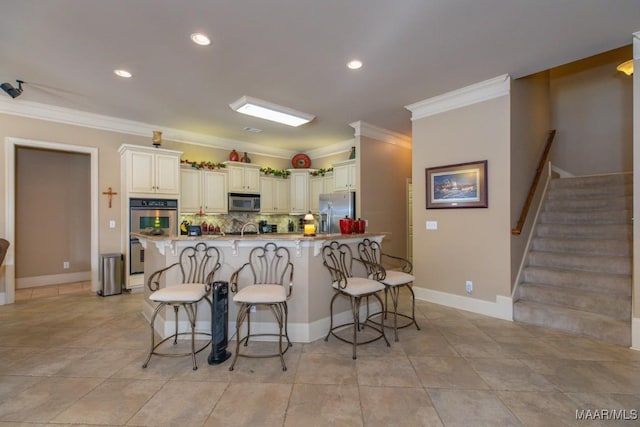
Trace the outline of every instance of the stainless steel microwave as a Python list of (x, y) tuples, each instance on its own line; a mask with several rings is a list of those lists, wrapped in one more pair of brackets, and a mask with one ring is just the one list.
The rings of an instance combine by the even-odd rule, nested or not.
[(229, 192), (228, 210), (231, 212), (260, 212), (260, 194), (230, 193)]

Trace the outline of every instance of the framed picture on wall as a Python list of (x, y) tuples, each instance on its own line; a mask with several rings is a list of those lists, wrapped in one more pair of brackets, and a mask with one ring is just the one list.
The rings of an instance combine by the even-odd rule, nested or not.
[(426, 209), (455, 208), (488, 208), (487, 179), (487, 160), (426, 168)]

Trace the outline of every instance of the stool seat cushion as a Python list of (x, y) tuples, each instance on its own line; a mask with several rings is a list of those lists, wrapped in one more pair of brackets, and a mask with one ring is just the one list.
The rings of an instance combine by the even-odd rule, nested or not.
[(412, 275), (401, 271), (393, 270), (386, 270), (386, 276), (382, 283), (389, 286), (396, 286), (405, 285), (414, 281), (415, 277)]
[(284, 286), (273, 284), (260, 284), (258, 285), (250, 285), (241, 289), (233, 296), (233, 302), (260, 304), (279, 303), (287, 301), (287, 294)]
[(332, 286), (340, 291), (350, 295), (357, 296), (374, 293), (380, 291), (384, 289), (384, 285), (380, 282), (370, 279), (362, 277), (349, 277), (347, 280), (347, 286), (344, 288), (340, 288), (339, 282), (334, 282)]
[(183, 302), (187, 303), (192, 302), (196, 302), (203, 298), (206, 294), (205, 284), (195, 283), (187, 283), (185, 284), (181, 284), (165, 287), (154, 292), (149, 296), (150, 300), (157, 302), (175, 302), (179, 303)]

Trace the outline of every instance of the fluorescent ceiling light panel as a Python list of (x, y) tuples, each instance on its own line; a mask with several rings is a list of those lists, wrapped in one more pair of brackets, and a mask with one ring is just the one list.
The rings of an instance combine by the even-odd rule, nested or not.
[(296, 127), (307, 123), (314, 119), (315, 116), (265, 101), (247, 96), (243, 96), (238, 100), (229, 105), (230, 107), (237, 112)]

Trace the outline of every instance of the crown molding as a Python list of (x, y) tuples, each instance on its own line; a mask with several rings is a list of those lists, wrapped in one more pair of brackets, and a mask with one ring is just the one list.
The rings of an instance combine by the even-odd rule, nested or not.
[(355, 139), (349, 139), (338, 143), (312, 150), (307, 151), (306, 153), (309, 157), (313, 159), (325, 157), (351, 151), (351, 147), (355, 145)]
[(477, 83), (409, 105), (404, 107), (412, 112), (412, 121), (478, 103), (509, 94), (510, 88), (510, 77), (507, 73), (503, 75)]
[(355, 136), (363, 136), (375, 139), (387, 143), (399, 146), (408, 149), (412, 148), (411, 138), (403, 134), (385, 129), (368, 123), (363, 121), (357, 121), (349, 124), (355, 129)]
[(294, 153), (290, 151), (248, 142), (221, 138), (204, 134), (128, 120), (61, 107), (17, 99), (12, 99), (0, 97), (0, 113), (70, 125), (139, 136), (151, 136), (153, 131), (161, 130), (164, 139), (183, 143), (223, 149), (234, 149), (242, 151), (246, 151), (265, 156), (290, 159)]

